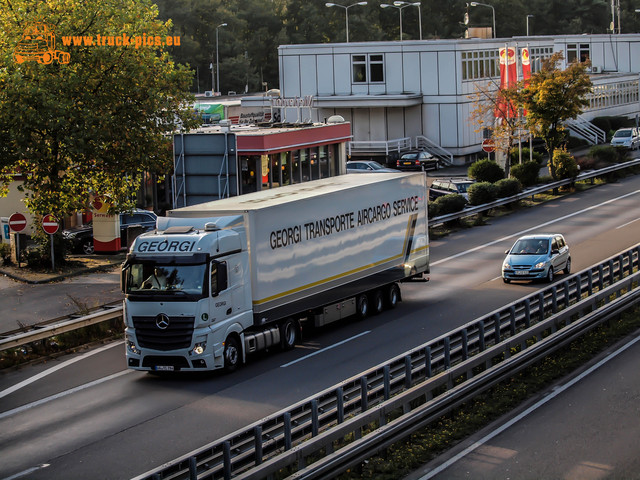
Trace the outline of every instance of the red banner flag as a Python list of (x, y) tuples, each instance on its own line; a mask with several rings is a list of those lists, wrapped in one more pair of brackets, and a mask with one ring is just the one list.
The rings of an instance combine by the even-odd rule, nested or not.
[[(531, 74), (530, 53), (528, 47), (524, 47), (521, 52), (522, 72), (523, 84), (525, 88), (529, 86), (530, 82)], [(528, 114), (525, 108), (523, 112), (524, 117)]]
[(500, 89), (498, 93), (498, 100), (494, 114), (496, 118), (509, 118), (517, 116), (513, 104), (508, 104), (501, 94), (501, 90), (517, 85), (517, 76), (516, 53), (515, 48), (511, 47), (506, 48), (502, 48), (499, 50), (500, 62)]

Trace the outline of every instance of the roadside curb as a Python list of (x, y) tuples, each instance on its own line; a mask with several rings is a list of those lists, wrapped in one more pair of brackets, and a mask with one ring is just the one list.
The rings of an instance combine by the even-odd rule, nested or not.
[(28, 284), (34, 285), (51, 283), (63, 280), (67, 278), (78, 276), (89, 273), (101, 272), (110, 270), (122, 263), (122, 261), (118, 260), (107, 264), (79, 269), (79, 270), (63, 274), (41, 274), (43, 278), (35, 280), (26, 278), (18, 274), (6, 270), (0, 267), (0, 274), (17, 281)]

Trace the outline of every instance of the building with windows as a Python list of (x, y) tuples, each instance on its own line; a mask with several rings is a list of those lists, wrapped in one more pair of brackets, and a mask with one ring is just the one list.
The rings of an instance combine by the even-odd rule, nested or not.
[[(353, 140), (347, 144), (347, 156), (390, 157), (410, 148), (425, 148), (450, 163), (462, 163), (474, 160), (481, 150), (483, 132), (470, 121), (477, 87), (496, 88), (499, 82), (499, 48), (516, 46), (516, 50), (529, 46), (532, 72), (539, 71), (543, 59), (562, 51), (566, 62), (590, 60), (594, 88), (589, 100), (590, 104), (578, 120), (570, 125), (572, 133), (595, 143), (603, 139), (589, 124), (589, 120), (599, 116), (623, 115), (634, 117), (639, 111), (640, 34), (618, 35), (582, 35), (518, 37), (506, 39), (459, 39), (328, 44), (284, 45), (279, 48), (280, 88), (282, 99), (313, 97), (313, 108), (309, 109), (312, 121), (319, 122), (334, 115), (340, 115), (352, 125)], [(243, 105), (267, 105), (266, 99), (260, 97), (242, 98)], [(284, 107), (282, 111), (283, 119), (288, 120), (300, 112)]]

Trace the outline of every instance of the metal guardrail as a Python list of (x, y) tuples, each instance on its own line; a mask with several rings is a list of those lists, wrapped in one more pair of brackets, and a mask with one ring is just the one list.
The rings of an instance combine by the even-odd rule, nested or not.
[(33, 342), (37, 341), (84, 327), (112, 320), (118, 317), (122, 317), (122, 305), (107, 307), (106, 305), (105, 310), (90, 314), (79, 318), (75, 318), (40, 327), (34, 326), (34, 330), (22, 333), (10, 335), (4, 338), (0, 338), (0, 351), (21, 346)]
[(349, 156), (356, 152), (379, 153), (383, 153), (388, 156), (392, 152), (402, 152), (400, 151), (411, 149), (412, 142), (410, 137), (403, 137), (403, 138), (378, 141), (349, 141), (347, 147)]
[(448, 221), (455, 220), (487, 211), (491, 209), (533, 196), (537, 194), (579, 181), (594, 178), (609, 173), (631, 167), (640, 165), (640, 158), (638, 158), (627, 162), (616, 164), (600, 169), (580, 173), (576, 178), (561, 180), (554, 182), (529, 188), (518, 194), (513, 196), (499, 199), (489, 203), (477, 206), (468, 207), (461, 211), (436, 217), (429, 219), (428, 224), (430, 227), (442, 224)]
[(640, 300), (640, 244), (633, 248), (471, 322), (453, 331), (349, 379), (149, 472), (140, 475), (134, 480), (187, 479), (263, 479), (286, 469), (296, 479), (329, 478), (360, 462), (407, 435), (411, 431), (424, 426), (483, 391), (561, 347)]

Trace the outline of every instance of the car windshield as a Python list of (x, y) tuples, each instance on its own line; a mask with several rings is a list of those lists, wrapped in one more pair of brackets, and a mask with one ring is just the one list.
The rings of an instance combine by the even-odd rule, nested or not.
[(631, 130), (618, 130), (614, 135), (614, 137), (631, 137)]
[(175, 294), (203, 295), (203, 289), (205, 282), (206, 264), (186, 265), (164, 265), (153, 262), (142, 262), (129, 265), (126, 276), (126, 293), (143, 294)]
[(457, 189), (459, 192), (466, 193), (470, 184), (471, 183), (458, 183), (460, 184), (456, 184)]
[(519, 255), (544, 254), (548, 252), (549, 241), (545, 239), (520, 239), (515, 243), (510, 252), (510, 254), (515, 255)]

